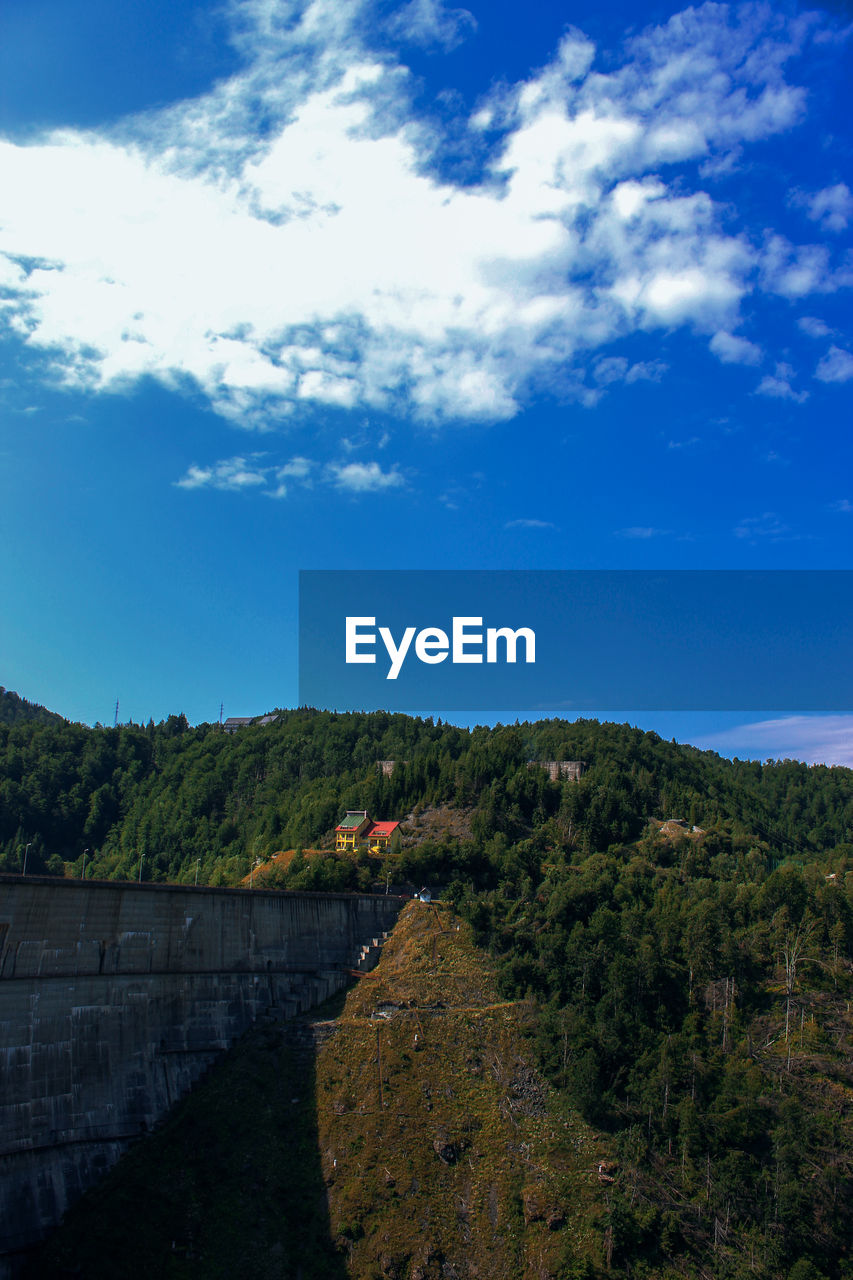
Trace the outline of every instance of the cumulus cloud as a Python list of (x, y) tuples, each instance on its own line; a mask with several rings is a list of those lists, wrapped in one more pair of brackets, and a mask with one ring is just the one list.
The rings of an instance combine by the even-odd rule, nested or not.
[(288, 481), (295, 481), (306, 487), (311, 487), (311, 475), (315, 464), (311, 460), (297, 455), (287, 463), (274, 469), (276, 483), (275, 487), (266, 491), (267, 496), (279, 499), (286, 497), (288, 493)]
[(853, 354), (843, 349), (833, 345), (818, 365), (815, 375), (817, 379), (826, 383), (840, 383), (849, 381), (853, 376)]
[(291, 477), (297, 479), (304, 479), (308, 477), (314, 465), (312, 461), (300, 456), (298, 456), (277, 470), (277, 478), (282, 480)]
[(356, 462), (344, 464), (330, 464), (327, 470), (331, 480), (337, 488), (354, 493), (370, 493), (403, 486), (405, 481), (401, 473), (395, 469), (384, 472), (376, 461), (366, 463)]
[(718, 331), (712, 338), (709, 345), (712, 352), (724, 363), (734, 363), (754, 366), (761, 362), (762, 356), (760, 347), (746, 339), (724, 331)]
[(792, 300), (816, 293), (834, 291), (842, 282), (847, 283), (846, 273), (840, 274), (830, 269), (830, 257), (828, 249), (822, 245), (794, 245), (781, 235), (773, 235), (767, 240), (761, 262), (763, 284), (768, 291)]
[(756, 389), (757, 394), (773, 398), (790, 400), (796, 403), (804, 403), (808, 398), (808, 392), (795, 390), (791, 383), (795, 373), (793, 367), (784, 361), (776, 364), (774, 375), (766, 375)]
[(193, 463), (182, 478), (175, 482), (178, 487), (190, 490), (213, 489), (229, 492), (253, 491), (260, 492), (269, 497), (282, 498), (288, 494), (286, 480), (291, 479), (307, 484), (314, 465), (310, 460), (299, 457), (282, 466), (262, 461), (269, 456), (265, 453), (255, 453), (247, 457), (241, 456), (220, 460), (204, 467)]
[[(23, 144), (0, 142), (0, 321), (51, 362), (54, 376), (69, 387), (117, 391), (150, 376), (175, 389), (199, 388), (216, 411), (243, 426), (272, 427), (307, 409), (380, 409), (430, 421), (509, 419), (532, 391), (544, 387), (592, 404), (610, 383), (664, 376), (662, 362), (624, 362), (604, 349), (634, 333), (683, 327), (708, 335), (721, 359), (748, 354), (749, 339), (734, 337), (742, 299), (758, 285), (792, 299), (836, 287), (839, 280), (824, 246), (795, 246), (774, 233), (763, 243), (707, 190), (713, 167), (736, 168), (742, 148), (791, 128), (805, 113), (805, 92), (786, 78), (786, 64), (804, 50), (815, 20), (758, 6), (701, 5), (637, 34), (599, 70), (594, 45), (579, 31), (567, 31), (551, 61), (524, 81), (494, 92), (460, 127), (473, 139), (490, 128), (495, 144), (465, 186), (442, 178), (440, 127), (415, 116), (407, 67), (386, 48), (372, 48), (368, 9), (360, 0), (231, 0), (233, 40), (244, 60), (244, 69), (197, 99), (92, 132), (66, 130)], [(448, 48), (472, 28), (469, 13), (429, 0), (410, 0), (384, 30)], [(826, 190), (822, 217), (840, 217), (845, 205), (836, 188)], [(778, 379), (763, 384), (762, 394), (795, 394)]]
[[(268, 498), (287, 498), (289, 482), (310, 488), (317, 465), (311, 458), (297, 457), (283, 464), (263, 461), (269, 454), (255, 453), (247, 457), (226, 458), (209, 466), (192, 465), (180, 480), (174, 480), (179, 489), (218, 489), (237, 494), (252, 489)], [(319, 481), (354, 494), (378, 492), (383, 489), (399, 489), (407, 482), (395, 465), (384, 472), (377, 462), (331, 462), (320, 471)]]
[(448, 9), (438, 0), (412, 0), (394, 15), (389, 24), (390, 32), (405, 42), (420, 45), (428, 49), (437, 46), (449, 51), (457, 47), (471, 33), (476, 29), (476, 21), (471, 13), (464, 9)]
[(831, 331), (828, 325), (822, 320), (816, 317), (804, 316), (798, 320), (798, 327), (808, 336), (817, 339), (828, 336)]
[(660, 381), (667, 368), (666, 363), (659, 361), (630, 363), (625, 357), (609, 356), (598, 359), (593, 363), (592, 374), (598, 384), (604, 386), (618, 382), (630, 384), (640, 381)]
[(705, 735), (698, 745), (734, 756), (740, 754), (750, 757), (760, 756), (777, 759), (798, 759), (810, 764), (840, 765), (853, 768), (853, 716), (844, 714), (830, 715), (794, 715), (739, 725), (711, 735)]
[(217, 462), (211, 466), (204, 467), (194, 464), (189, 467), (185, 476), (176, 482), (179, 487), (187, 489), (211, 488), (228, 491), (241, 491), (266, 485), (270, 467), (259, 465), (257, 459), (265, 455), (252, 455), (249, 459), (239, 456)]
[(819, 222), (824, 229), (839, 232), (845, 230), (853, 213), (853, 196), (845, 183), (839, 183), (816, 193), (807, 202), (808, 216), (813, 220)]
[[(248, 457), (240, 456), (222, 460), (207, 466), (191, 465), (184, 476), (175, 482), (178, 487), (190, 490), (207, 489), (235, 492), (253, 490), (271, 498), (281, 499), (287, 496), (289, 483), (296, 483), (303, 487), (311, 487), (317, 464), (312, 460), (298, 455), (283, 465), (263, 460), (269, 457), (266, 453), (256, 453)], [(319, 472), (319, 481), (354, 494), (374, 492), (404, 486), (406, 481), (395, 465), (385, 471), (374, 461), (366, 463), (330, 463)]]

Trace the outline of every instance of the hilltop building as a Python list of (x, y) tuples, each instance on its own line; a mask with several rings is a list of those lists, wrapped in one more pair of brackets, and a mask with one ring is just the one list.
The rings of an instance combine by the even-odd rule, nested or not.
[(222, 726), (225, 732), (230, 734), (251, 725), (257, 725), (264, 726), (276, 722), (280, 717), (276, 714), (270, 714), (259, 717), (228, 717), (224, 722)]
[(344, 818), (335, 829), (335, 844), (336, 852), (354, 851), (362, 841), (363, 834), (371, 824), (367, 811), (347, 811)]
[(392, 759), (390, 760), (377, 760), (376, 765), (384, 777), (391, 777), (395, 768), (399, 765), (406, 765), (410, 762), (407, 760), (400, 760)]
[(398, 851), (400, 843), (399, 822), (371, 821), (367, 811), (348, 811), (335, 830), (335, 852), (355, 851), (363, 847), (373, 852)]
[(372, 823), (365, 836), (365, 840), (371, 851), (398, 851), (400, 843), (399, 822), (377, 822)]
[(531, 761), (527, 763), (530, 769), (541, 767), (547, 771), (551, 781), (571, 780), (576, 781), (580, 779), (586, 770), (586, 762), (562, 760), (554, 761)]

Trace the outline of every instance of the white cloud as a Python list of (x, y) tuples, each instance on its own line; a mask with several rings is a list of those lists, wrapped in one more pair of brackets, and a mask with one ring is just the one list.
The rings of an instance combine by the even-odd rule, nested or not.
[(239, 456), (229, 459), (220, 461), (209, 467), (201, 467), (195, 464), (190, 466), (185, 476), (176, 482), (179, 487), (190, 489), (211, 488), (227, 491), (242, 491), (266, 485), (270, 470), (269, 466), (259, 466), (254, 457), (249, 459)]
[(794, 715), (745, 724), (703, 737), (699, 745), (731, 755), (741, 754), (753, 757), (759, 754), (765, 758), (786, 759), (798, 759), (810, 764), (823, 764), (853, 767), (853, 716), (842, 714), (829, 715)]
[(853, 213), (853, 196), (845, 183), (839, 183), (831, 187), (821, 190), (808, 200), (808, 216), (813, 220), (819, 222), (824, 229), (839, 232), (845, 230)]
[(853, 376), (853, 354), (843, 349), (833, 345), (819, 363), (815, 375), (817, 379), (826, 383), (841, 383), (849, 381)]
[(464, 9), (448, 9), (438, 0), (412, 0), (394, 15), (389, 25), (390, 31), (404, 42), (421, 45), (427, 48), (438, 46), (448, 51), (457, 47), (477, 26), (476, 21), (471, 13)]
[(799, 535), (795, 533), (773, 512), (766, 512), (759, 516), (743, 518), (733, 530), (735, 537), (754, 543), (763, 540), (774, 542), (799, 540)]
[(669, 531), (649, 526), (632, 526), (615, 531), (617, 536), (632, 540), (648, 540), (658, 536), (666, 536)]
[(600, 358), (594, 362), (592, 372), (597, 384), (604, 386), (619, 382), (630, 384), (640, 381), (660, 381), (668, 366), (663, 361), (639, 362), (632, 364), (623, 357), (610, 356)]
[[(269, 456), (265, 453), (256, 453), (248, 457), (240, 456), (222, 460), (207, 466), (191, 465), (184, 476), (174, 483), (179, 487), (192, 490), (204, 488), (235, 492), (252, 490), (271, 498), (281, 499), (288, 495), (288, 482), (294, 482), (304, 487), (312, 487), (312, 477), (317, 465), (313, 460), (298, 455), (283, 465), (261, 461)], [(365, 463), (331, 463), (326, 465), (320, 477), (322, 482), (352, 493), (367, 493), (405, 486), (405, 479), (395, 466), (384, 472), (376, 461)]]
[(733, 363), (753, 366), (761, 363), (762, 355), (760, 347), (746, 339), (724, 331), (718, 331), (712, 338), (709, 345), (712, 352), (724, 363)]
[(778, 294), (792, 300), (816, 293), (833, 291), (842, 283), (849, 283), (846, 275), (831, 271), (829, 251), (825, 246), (819, 245), (794, 246), (782, 235), (773, 235), (767, 240), (762, 259), (762, 273), (764, 285), (769, 292)]
[(830, 509), (836, 512), (847, 514), (853, 512), (853, 502), (846, 498), (844, 499), (840, 499), (830, 504)]
[[(823, 246), (794, 246), (772, 232), (761, 253), (707, 188), (708, 165), (737, 166), (741, 148), (790, 128), (805, 112), (805, 93), (785, 80), (785, 63), (803, 50), (814, 19), (776, 14), (768, 7), (705, 4), (640, 33), (626, 44), (623, 65), (594, 70), (595, 47), (578, 31), (569, 31), (543, 69), (478, 105), (469, 131), (496, 130), (495, 150), (477, 178), (462, 186), (439, 178), (431, 159), (443, 146), (437, 127), (415, 117), (406, 69), (388, 52), (371, 50), (369, 11), (357, 0), (232, 0), (233, 39), (245, 68), (200, 98), (96, 132), (66, 130), (23, 145), (0, 142), (0, 282), (4, 291), (0, 316), (32, 348), (46, 354), (66, 386), (116, 391), (150, 376), (173, 388), (199, 387), (217, 411), (243, 426), (270, 427), (310, 406), (339, 410), (372, 407), (433, 421), (510, 419), (531, 390), (542, 386), (592, 405), (609, 383), (662, 377), (666, 366), (657, 361), (621, 364), (606, 348), (636, 331), (686, 327), (714, 337), (718, 352), (748, 352), (749, 339), (733, 337), (741, 301), (755, 286), (759, 267), (765, 288), (793, 298), (837, 286), (839, 279)], [(411, 38), (450, 46), (472, 26), (469, 13), (430, 0), (412, 0), (391, 20)], [(827, 216), (838, 216), (843, 202), (826, 188)], [(761, 394), (797, 395), (768, 381)]]
[(277, 478), (283, 480), (287, 478), (304, 479), (308, 477), (314, 465), (312, 461), (300, 456), (296, 456), (289, 462), (277, 470)]
[(809, 316), (804, 316), (799, 319), (798, 326), (808, 336), (817, 339), (828, 336), (831, 331), (828, 325), (822, 320), (818, 318)]
[(282, 466), (275, 468), (276, 487), (266, 491), (267, 496), (279, 499), (286, 497), (288, 493), (287, 481), (292, 480), (299, 482), (304, 487), (311, 487), (311, 473), (315, 464), (309, 459), (298, 456)]
[(776, 363), (775, 375), (766, 375), (755, 390), (757, 394), (779, 399), (787, 399), (800, 404), (804, 403), (808, 397), (808, 393), (804, 391), (796, 391), (790, 383), (795, 374), (794, 369), (787, 363)]
[(375, 492), (403, 486), (405, 482), (404, 477), (395, 468), (384, 473), (377, 461), (366, 463), (330, 464), (327, 470), (329, 477), (337, 488), (355, 493)]
[(534, 518), (519, 518), (507, 522), (503, 527), (508, 530), (516, 528), (525, 529), (556, 529), (555, 523)]

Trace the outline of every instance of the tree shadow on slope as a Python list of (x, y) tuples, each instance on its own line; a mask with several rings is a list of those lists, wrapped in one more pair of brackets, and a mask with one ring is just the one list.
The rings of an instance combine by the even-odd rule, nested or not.
[(47, 1276), (80, 1280), (150, 1280), (151, 1275), (176, 1280), (346, 1280), (347, 1268), (330, 1235), (327, 1199), (321, 1170), (315, 1100), (315, 1055), (311, 1023), (334, 1015), (328, 1005), (305, 1018), (251, 1030), (174, 1111), (161, 1130), (132, 1149), (106, 1179), (67, 1214), (62, 1226), (32, 1257), (23, 1280), (35, 1280)]

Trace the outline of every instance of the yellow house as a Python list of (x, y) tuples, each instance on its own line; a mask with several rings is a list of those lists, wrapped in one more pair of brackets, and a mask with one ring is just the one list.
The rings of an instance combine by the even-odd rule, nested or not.
[(399, 822), (371, 821), (366, 811), (347, 811), (346, 816), (335, 830), (336, 852), (356, 851), (360, 846), (365, 846), (373, 853), (398, 850), (400, 845)]
[(366, 811), (347, 811), (345, 817), (335, 830), (336, 846), (336, 852), (355, 851), (362, 840), (368, 828), (372, 825)]
[(367, 842), (371, 852), (384, 852), (390, 850), (396, 853), (400, 846), (399, 822), (386, 822), (378, 821), (373, 822), (365, 834), (364, 838)]

